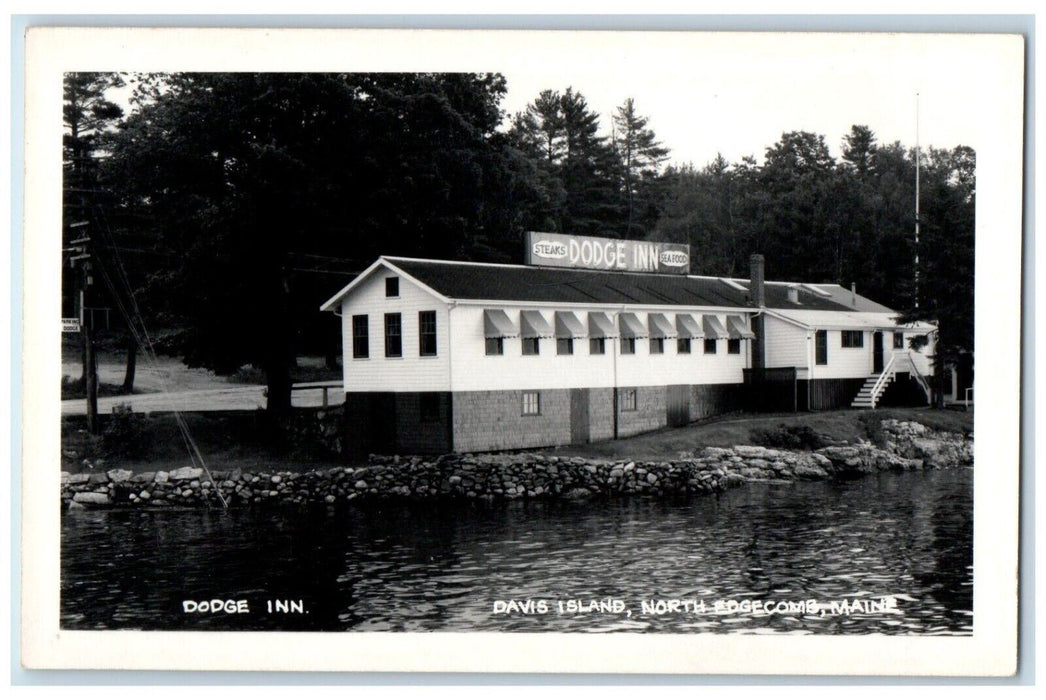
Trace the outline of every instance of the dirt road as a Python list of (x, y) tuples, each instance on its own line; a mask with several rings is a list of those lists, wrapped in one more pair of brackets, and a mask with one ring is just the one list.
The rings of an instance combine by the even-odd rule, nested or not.
[[(99, 397), (98, 410), (100, 414), (110, 413), (117, 404), (128, 404), (135, 412), (170, 411), (213, 411), (250, 410), (266, 407), (265, 386), (232, 386), (227, 388), (144, 394), (110, 397)], [(295, 389), (292, 395), (292, 404), (297, 407), (322, 407), (323, 391), (319, 388)], [(86, 413), (86, 402), (82, 399), (62, 400), (62, 415), (81, 415)], [(339, 405), (343, 400), (343, 393), (337, 388), (330, 388), (328, 392), (329, 405)]]

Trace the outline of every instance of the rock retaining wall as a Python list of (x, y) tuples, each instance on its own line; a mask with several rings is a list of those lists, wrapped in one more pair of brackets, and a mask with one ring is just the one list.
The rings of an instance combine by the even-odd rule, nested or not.
[(161, 506), (221, 507), (221, 497), (232, 507), (271, 503), (340, 503), (361, 499), (392, 498), (471, 498), (494, 499), (539, 498), (580, 498), (638, 493), (656, 496), (714, 493), (752, 481), (850, 478), (867, 473), (972, 466), (972, 439), (956, 434), (933, 431), (917, 423), (888, 420), (882, 423), (886, 444), (881, 448), (865, 443), (829, 447), (812, 452), (777, 450), (754, 446), (700, 449), (690, 456), (667, 461), (594, 460), (537, 454), (449, 455), (433, 459), (372, 456), (367, 467), (344, 467), (300, 473), (276, 472), (211, 471), (211, 478), (201, 468), (185, 467), (173, 471), (135, 474), (126, 470), (84, 474), (61, 473), (61, 493), (63, 508)]

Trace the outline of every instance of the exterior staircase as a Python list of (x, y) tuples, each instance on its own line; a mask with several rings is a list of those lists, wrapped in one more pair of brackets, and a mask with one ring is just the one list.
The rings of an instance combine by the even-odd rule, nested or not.
[(851, 407), (857, 409), (875, 408), (887, 387), (895, 380), (898, 371), (909, 372), (918, 383), (924, 392), (929, 403), (931, 395), (929, 385), (917, 367), (909, 352), (903, 353), (894, 353), (888, 362), (880, 373), (870, 375), (852, 402)]
[(868, 377), (856, 396), (852, 402), (851, 407), (857, 409), (862, 409), (875, 408), (878, 402), (886, 388), (892, 382), (895, 377), (892, 373), (884, 378), (878, 374), (873, 374)]

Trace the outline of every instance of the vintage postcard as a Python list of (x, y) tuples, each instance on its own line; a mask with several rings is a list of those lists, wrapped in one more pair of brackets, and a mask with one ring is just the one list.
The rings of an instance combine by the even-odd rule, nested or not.
[(21, 657), (26, 668), (920, 675), (1006, 676), (1016, 671), (1024, 39), (1005, 35), (387, 30), (37, 29), (26, 38)]

